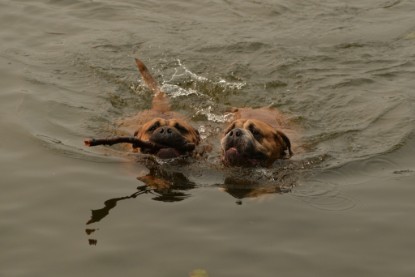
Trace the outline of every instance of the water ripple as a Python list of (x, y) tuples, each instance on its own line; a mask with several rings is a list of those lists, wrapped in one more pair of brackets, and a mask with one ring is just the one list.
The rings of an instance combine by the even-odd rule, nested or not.
[(338, 185), (319, 180), (310, 180), (299, 184), (293, 188), (291, 194), (294, 198), (299, 200), (313, 207), (321, 210), (332, 211), (343, 211), (351, 209), (356, 206), (356, 200), (346, 194), (340, 190)]

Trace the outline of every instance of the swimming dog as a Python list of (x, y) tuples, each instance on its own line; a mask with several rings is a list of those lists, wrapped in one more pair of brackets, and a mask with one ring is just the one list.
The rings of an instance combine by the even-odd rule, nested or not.
[(225, 166), (245, 166), (249, 167), (256, 166), (260, 166), (269, 167), (278, 159), (290, 158), (293, 154), (291, 147), (291, 143), (288, 137), (280, 129), (285, 120), (281, 113), (275, 109), (271, 108), (260, 108), (256, 109), (248, 108), (235, 109), (232, 113), (233, 119), (229, 125), (225, 130), (221, 141), (222, 161)]
[(165, 92), (161, 90), (157, 82), (143, 62), (139, 59), (135, 59), (136, 64), (139, 71), (145, 84), (154, 94), (151, 109), (142, 111), (131, 117), (120, 120), (118, 123), (119, 128), (129, 133), (133, 133), (135, 138), (144, 143), (136, 144), (136, 148), (142, 153), (151, 154), (163, 159), (173, 158), (189, 154), (194, 150), (195, 146), (199, 144), (200, 140), (200, 136), (198, 130), (191, 126), (185, 116), (177, 112), (171, 111), (169, 100)]

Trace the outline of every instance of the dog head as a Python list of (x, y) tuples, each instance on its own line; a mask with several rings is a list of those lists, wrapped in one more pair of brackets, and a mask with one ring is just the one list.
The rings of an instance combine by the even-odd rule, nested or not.
[(192, 149), (187, 146), (191, 145), (196, 146), (200, 141), (200, 136), (198, 131), (182, 119), (172, 119), (168, 120), (160, 118), (156, 118), (142, 125), (134, 134), (140, 140), (151, 142), (160, 146), (159, 149), (141, 149), (141, 153), (153, 154), (160, 158), (165, 159), (173, 158), (188, 154)]
[(221, 142), (222, 152), (222, 161), (227, 166), (270, 166), (275, 160), (283, 158), (289, 158), (292, 154), (290, 141), (286, 135), (266, 123), (259, 120), (251, 119), (239, 119), (232, 122), (226, 130)]

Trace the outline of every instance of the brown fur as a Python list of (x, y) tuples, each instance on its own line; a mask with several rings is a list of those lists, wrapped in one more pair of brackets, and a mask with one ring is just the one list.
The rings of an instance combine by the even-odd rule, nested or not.
[(141, 126), (134, 134), (137, 138), (145, 141), (149, 141), (152, 133), (151, 128), (157, 124), (160, 126), (165, 126), (181, 130), (182, 136), (184, 136), (186, 141), (197, 145), (201, 141), (199, 136), (198, 131), (185, 121), (179, 118), (166, 119), (160, 118), (154, 118)]
[[(118, 125), (121, 131), (129, 134), (133, 134), (143, 141), (149, 141), (169, 146), (165, 148), (172, 149), (172, 152), (166, 156), (159, 156), (162, 158), (170, 158), (178, 155), (185, 154), (181, 151), (177, 151), (177, 144), (190, 143), (197, 145), (200, 141), (200, 137), (198, 131), (189, 124), (188, 124), (185, 116), (179, 113), (170, 110), (170, 105), (168, 97), (160, 88), (157, 82), (150, 73), (146, 66), (139, 59), (135, 59), (137, 67), (145, 83), (149, 89), (153, 91), (154, 95), (151, 109), (140, 112), (133, 116), (118, 121)], [(170, 136), (161, 136), (168, 133)], [(150, 153), (157, 155), (159, 153)]]
[(247, 108), (242, 108), (233, 110), (233, 120), (225, 130), (221, 141), (222, 151), (222, 160), (226, 166), (269, 166), (278, 159), (289, 158), (293, 154), (291, 148), (291, 142), (285, 133), (281, 131), (281, 127), (285, 125), (287, 120), (284, 117), (278, 110), (270, 108), (261, 108), (257, 109)]

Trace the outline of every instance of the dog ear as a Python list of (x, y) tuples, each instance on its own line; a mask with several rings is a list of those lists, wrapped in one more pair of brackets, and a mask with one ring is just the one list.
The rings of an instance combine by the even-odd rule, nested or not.
[(290, 158), (293, 154), (291, 147), (291, 143), (288, 137), (282, 132), (278, 130), (276, 130), (275, 140), (276, 140), (283, 145), (283, 149), (284, 155), (288, 158)]
[(137, 129), (136, 132), (135, 130), (133, 136), (135, 137), (141, 132), (142, 126), (141, 124)]
[(235, 128), (235, 124), (236, 125), (234, 121), (233, 123), (226, 128), (224, 132), (225, 135), (230, 131)]

